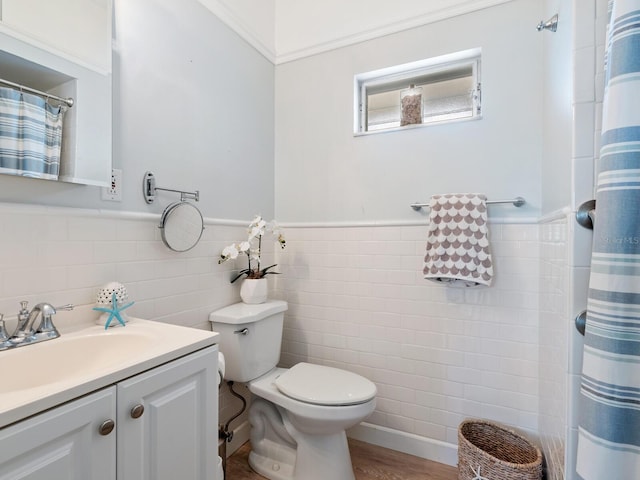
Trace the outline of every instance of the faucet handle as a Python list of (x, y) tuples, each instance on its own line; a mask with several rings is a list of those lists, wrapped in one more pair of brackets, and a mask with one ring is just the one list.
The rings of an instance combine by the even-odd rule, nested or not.
[(68, 304), (58, 307), (54, 307), (47, 303), (43, 303), (38, 305), (42, 315), (42, 319), (40, 324), (38, 328), (36, 329), (36, 333), (41, 334), (46, 334), (52, 337), (60, 336), (52, 320), (52, 316), (59, 310), (65, 310), (67, 311), (75, 309), (73, 304)]
[(5, 322), (3, 318), (4, 316), (5, 315), (0, 313), (0, 343), (5, 341), (9, 339), (9, 336), (6, 330)]
[(24, 319), (28, 318), (29, 313), (30, 313), (28, 309), (28, 301), (21, 301), (20, 304), (20, 309), (18, 313), (18, 318), (21, 319), (25, 318)]

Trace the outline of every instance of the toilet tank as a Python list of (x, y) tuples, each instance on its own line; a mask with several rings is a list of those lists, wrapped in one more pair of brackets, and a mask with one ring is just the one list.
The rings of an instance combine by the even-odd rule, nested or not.
[(212, 330), (220, 334), (219, 349), (224, 355), (226, 364), (225, 379), (240, 382), (246, 382), (254, 379), (266, 373), (276, 366), (280, 358), (284, 313), (287, 309), (287, 303), (279, 300), (269, 300), (261, 304), (253, 304), (237, 303), (213, 312), (209, 315), (209, 320), (212, 324)]

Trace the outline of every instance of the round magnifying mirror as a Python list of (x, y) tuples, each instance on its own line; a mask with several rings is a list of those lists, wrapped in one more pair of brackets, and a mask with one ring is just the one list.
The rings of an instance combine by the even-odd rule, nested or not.
[(189, 250), (196, 246), (202, 235), (204, 229), (203, 224), (203, 218), (200, 212), (196, 206), (183, 200), (169, 205), (162, 214), (160, 226), (163, 243), (170, 249), (177, 252), (184, 252)]

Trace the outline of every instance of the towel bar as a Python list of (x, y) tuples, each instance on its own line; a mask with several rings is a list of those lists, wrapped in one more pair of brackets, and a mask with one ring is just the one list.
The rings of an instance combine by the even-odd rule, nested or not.
[[(485, 202), (488, 204), (505, 204), (512, 203), (515, 207), (519, 207), (523, 206), (526, 202), (523, 197), (516, 197), (515, 199), (509, 200), (489, 200)], [(422, 210), (420, 209), (425, 208), (429, 207), (428, 203), (414, 203), (409, 206), (416, 211)]]

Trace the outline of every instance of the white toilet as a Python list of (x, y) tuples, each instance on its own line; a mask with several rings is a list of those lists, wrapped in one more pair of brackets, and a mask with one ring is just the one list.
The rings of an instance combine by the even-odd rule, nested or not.
[(249, 413), (252, 449), (248, 462), (256, 472), (272, 480), (354, 480), (345, 430), (359, 423), (372, 413), (375, 407), (376, 386), (360, 375), (334, 368), (301, 362), (290, 369), (276, 368), (280, 353), (284, 314), (287, 308), (285, 301), (272, 300), (256, 305), (238, 303), (211, 313), (209, 317), (213, 330), (221, 334), (219, 346), (226, 359), (225, 379), (237, 382), (247, 382), (249, 390), (255, 395)]

